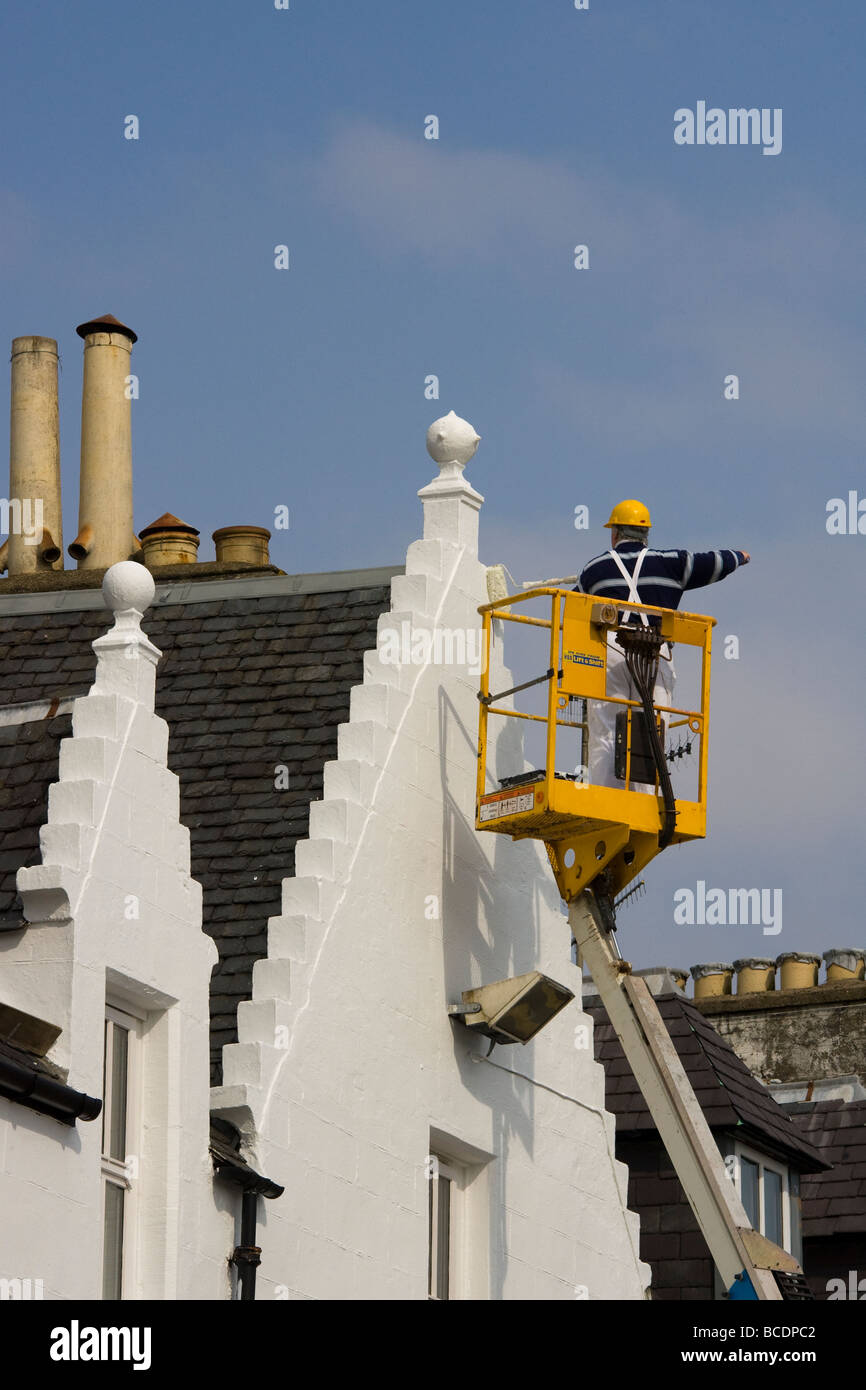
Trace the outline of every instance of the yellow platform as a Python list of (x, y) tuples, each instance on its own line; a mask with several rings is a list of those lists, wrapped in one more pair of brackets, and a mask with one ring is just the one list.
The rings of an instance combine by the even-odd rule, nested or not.
[[(497, 600), (481, 607), (484, 635), (480, 704), (476, 828), (519, 838), (535, 837), (545, 842), (562, 897), (570, 902), (604, 872), (609, 897), (617, 896), (659, 851), (659, 836), (664, 824), (664, 803), (656, 782), (655, 794), (630, 790), (631, 714), (628, 720), (628, 742), (623, 789), (593, 785), (556, 772), (557, 729), (576, 725), (561, 715), (573, 699), (606, 700), (607, 636), (631, 610), (656, 616), (662, 636), (671, 643), (699, 648), (701, 655), (700, 709), (654, 706), (656, 717), (664, 717), (671, 728), (686, 727), (698, 745), (698, 800), (677, 800), (673, 844), (706, 835), (706, 777), (712, 618), (622, 602), (609, 604), (579, 593), (542, 586), (520, 595)], [(489, 690), (490, 650), (493, 619), (547, 630), (548, 673), (529, 684), (547, 684), (547, 713), (541, 716), (501, 705), (501, 700), (519, 692), (520, 686), (493, 696)], [(486, 760), (490, 717), (527, 719), (545, 723), (546, 768), (521, 780), (518, 773), (509, 786), (492, 786)], [(550, 619), (540, 619), (515, 610), (546, 595), (550, 602)], [(609, 701), (627, 710), (640, 709), (640, 701), (617, 698)]]

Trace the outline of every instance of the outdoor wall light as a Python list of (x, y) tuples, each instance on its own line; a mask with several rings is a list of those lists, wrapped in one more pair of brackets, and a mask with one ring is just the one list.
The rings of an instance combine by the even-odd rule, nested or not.
[(527, 974), (471, 989), (462, 992), (462, 1004), (449, 1005), (448, 1014), (457, 1018), (468, 1028), (477, 1031), (499, 1043), (528, 1042), (562, 1009), (574, 998), (573, 991), (535, 970)]

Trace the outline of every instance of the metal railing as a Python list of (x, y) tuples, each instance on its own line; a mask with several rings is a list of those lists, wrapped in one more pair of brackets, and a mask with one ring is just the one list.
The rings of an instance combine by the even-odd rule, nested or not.
[[(477, 785), (478, 809), (488, 789), (487, 757), (490, 716), (528, 720), (546, 725), (544, 779), (545, 803), (549, 808), (556, 799), (557, 731), (561, 728), (581, 728), (584, 752), (588, 737), (587, 720), (561, 717), (571, 700), (600, 700), (627, 711), (627, 743), (623, 788), (584, 786), (580, 794), (581, 815), (589, 816), (596, 812), (609, 819), (616, 807), (624, 824), (631, 819), (625, 797), (657, 802), (658, 776), (653, 794), (633, 791), (631, 774), (633, 713), (641, 708), (641, 699), (607, 694), (605, 687), (608, 635), (622, 627), (632, 613), (645, 613), (666, 642), (699, 649), (701, 659), (699, 708), (688, 708), (672, 704), (653, 704), (656, 716), (666, 716), (668, 730), (687, 727), (698, 743), (697, 801), (687, 803), (705, 811), (707, 772), (711, 635), (714, 618), (621, 601), (602, 602), (592, 596), (548, 586), (540, 586), (521, 594), (497, 599), (479, 607), (483, 625)], [(538, 676), (495, 693), (490, 690), (491, 650), (494, 620), (548, 631), (547, 670)], [(501, 700), (546, 683), (546, 712), (542, 714), (504, 706)], [(550, 604), (550, 616), (546, 619), (513, 610), (546, 597)], [(565, 647), (564, 630), (578, 636), (590, 650), (575, 652)]]

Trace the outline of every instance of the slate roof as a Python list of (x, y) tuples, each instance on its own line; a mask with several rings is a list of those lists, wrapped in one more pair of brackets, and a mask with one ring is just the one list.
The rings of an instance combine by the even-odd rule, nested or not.
[[(778, 1154), (804, 1173), (824, 1168), (824, 1158), (725, 1041), (688, 999), (673, 992), (656, 998), (658, 1009), (711, 1129), (736, 1129), (743, 1140), (754, 1139), (765, 1152)], [(603, 1007), (594, 1005), (586, 1010), (593, 1016), (595, 1058), (604, 1064), (606, 1084), (606, 1108), (616, 1115), (617, 1134), (643, 1134), (656, 1128), (619, 1041)]]
[(15, 882), (18, 868), (40, 863), (39, 830), (46, 818), (48, 787), (58, 778), (59, 741), (71, 733), (71, 715), (65, 714), (49, 719), (39, 719), (15, 725), (0, 726), (0, 931), (15, 930), (24, 925), (22, 906)]
[(800, 1102), (784, 1107), (800, 1130), (818, 1149), (824, 1159), (833, 1166), (831, 1171), (812, 1174), (802, 1179), (801, 1185), (803, 1237), (807, 1238), (866, 1232), (866, 1101), (848, 1102), (837, 1099), (812, 1103)]
[[(387, 583), (341, 591), (286, 593), (284, 580), (279, 594), (163, 604), (147, 612), (142, 627), (163, 653), (157, 676), (157, 712), (170, 723), (169, 766), (181, 779), (181, 821), (191, 829), (192, 874), (203, 886), (204, 928), (215, 938), (220, 956), (211, 983), (212, 1074), (215, 1085), (221, 1080), (221, 1047), (236, 1039), (237, 1002), (251, 995), (252, 964), (266, 954), (266, 919), (281, 912), (281, 879), (294, 873), (294, 847), (308, 834), (309, 802), (322, 796), (323, 764), (337, 756), (337, 725), (348, 720), (350, 689), (363, 681), (363, 652), (376, 646), (377, 617), (390, 605)], [(85, 694), (92, 683), (96, 660), (89, 644), (107, 629), (109, 616), (104, 609), (38, 612), (4, 613), (0, 620), (0, 675), (6, 703)], [(22, 725), (5, 744), (0, 736), (0, 759), (10, 749), (3, 778), (9, 791), (1, 847), (7, 871), (29, 861), (47, 806), (47, 786), (57, 775), (49, 744)], [(275, 788), (275, 771), (281, 765), (288, 767), (288, 789)], [(19, 826), (22, 801), (26, 806), (26, 827)]]

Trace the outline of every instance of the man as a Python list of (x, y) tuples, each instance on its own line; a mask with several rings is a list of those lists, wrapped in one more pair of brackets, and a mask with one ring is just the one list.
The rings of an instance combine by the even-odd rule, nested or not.
[[(720, 550), (705, 552), (650, 549), (647, 540), (651, 522), (647, 507), (631, 498), (615, 506), (605, 527), (611, 529), (611, 549), (587, 562), (579, 576), (576, 591), (596, 596), (602, 600), (617, 600), (677, 609), (684, 591), (707, 586), (731, 574), (738, 567), (749, 562), (749, 553), (741, 550)], [(625, 784), (614, 776), (615, 715), (625, 707), (598, 700), (589, 700), (589, 771), (591, 784), (622, 788)], [(624, 655), (613, 634), (608, 637), (606, 694), (631, 699), (639, 698), (626, 666)], [(672, 706), (675, 676), (670, 650), (665, 644), (662, 648), (653, 701), (658, 705)], [(632, 783), (630, 789), (640, 792), (653, 792), (650, 784)]]

